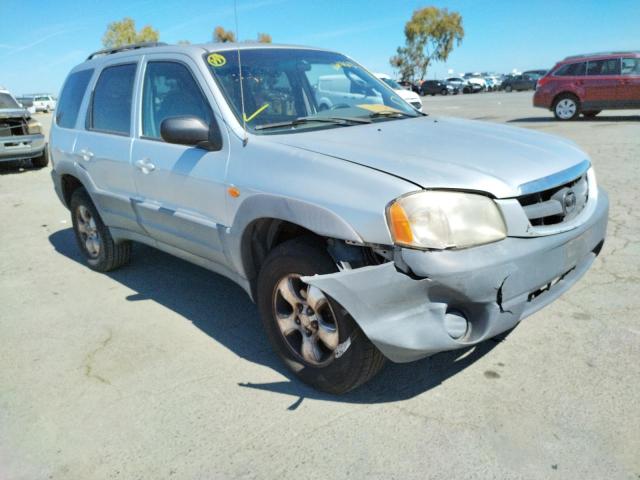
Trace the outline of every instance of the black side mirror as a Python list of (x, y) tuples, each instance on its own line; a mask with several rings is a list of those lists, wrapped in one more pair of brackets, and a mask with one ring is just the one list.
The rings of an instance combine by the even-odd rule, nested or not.
[(211, 126), (207, 125), (201, 118), (193, 116), (183, 116), (181, 117), (172, 117), (166, 118), (161, 122), (160, 131), (162, 139), (168, 143), (193, 146), (211, 151), (217, 151), (222, 149), (222, 137), (217, 124), (213, 119)]

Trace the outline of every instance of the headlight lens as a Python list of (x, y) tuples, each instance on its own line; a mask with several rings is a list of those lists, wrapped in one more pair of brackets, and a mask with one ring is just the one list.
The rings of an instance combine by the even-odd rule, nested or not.
[(42, 133), (42, 128), (40, 122), (34, 119), (30, 119), (28, 122), (27, 126), (28, 134), (32, 135), (33, 134), (38, 134)]
[(486, 196), (460, 192), (438, 191), (422, 191), (396, 199), (387, 209), (387, 219), (394, 243), (402, 246), (429, 249), (463, 248), (480, 245), (500, 240), (506, 237), (506, 226), (502, 216), (495, 202)]

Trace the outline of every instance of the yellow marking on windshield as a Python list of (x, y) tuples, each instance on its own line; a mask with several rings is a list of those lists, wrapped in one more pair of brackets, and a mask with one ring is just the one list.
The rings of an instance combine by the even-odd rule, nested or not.
[(402, 111), (392, 107), (386, 105), (380, 104), (358, 104), (357, 107), (377, 113), (380, 112), (394, 112), (402, 113)]
[(354, 66), (353, 64), (347, 61), (338, 61), (333, 64), (333, 68), (336, 70), (340, 70), (340, 68), (349, 68)]
[(209, 55), (208, 55), (207, 59), (209, 64), (215, 67), (220, 67), (226, 64), (226, 58), (222, 55), (217, 53), (213, 53)]
[(269, 107), (269, 103), (266, 103), (252, 114), (252, 115), (248, 117), (244, 113), (244, 121), (247, 123), (254, 119), (256, 117), (261, 113), (267, 108)]

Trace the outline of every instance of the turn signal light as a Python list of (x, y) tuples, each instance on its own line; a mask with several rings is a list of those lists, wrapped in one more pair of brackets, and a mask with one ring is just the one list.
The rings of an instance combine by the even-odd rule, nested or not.
[(413, 235), (409, 220), (404, 210), (399, 203), (395, 202), (389, 209), (388, 213), (390, 225), (394, 239), (397, 242), (405, 244), (411, 244), (413, 241)]

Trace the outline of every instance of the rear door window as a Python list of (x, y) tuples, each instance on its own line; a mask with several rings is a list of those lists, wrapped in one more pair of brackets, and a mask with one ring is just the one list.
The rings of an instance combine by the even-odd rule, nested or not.
[(577, 63), (566, 64), (560, 67), (554, 74), (554, 76), (581, 76), (585, 75), (586, 71), (586, 62), (579, 62)]
[[(89, 69), (76, 72), (70, 75), (65, 83), (57, 106), (55, 119), (58, 126), (65, 128), (72, 128), (75, 126), (81, 104), (94, 70)], [(33, 101), (31, 101), (30, 106), (33, 105)]]
[(105, 68), (101, 73), (95, 88), (91, 105), (88, 125), (89, 129), (109, 133), (124, 135), (130, 135), (131, 119), (132, 97), (136, 68), (136, 64), (124, 64)]
[(621, 71), (622, 75), (640, 75), (640, 58), (622, 58), (622, 67)]
[(620, 75), (620, 58), (615, 58), (613, 59), (609, 59), (593, 61), (589, 61), (587, 65), (587, 75), (599, 76), (604, 75)]

